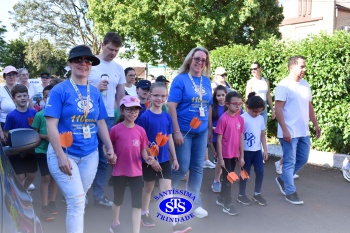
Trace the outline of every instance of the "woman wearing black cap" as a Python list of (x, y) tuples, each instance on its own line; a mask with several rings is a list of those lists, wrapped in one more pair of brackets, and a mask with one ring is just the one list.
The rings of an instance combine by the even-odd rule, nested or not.
[[(93, 55), (89, 47), (82, 45), (72, 48), (69, 54), (68, 64), (71, 69), (71, 78), (57, 85), (50, 91), (45, 110), (45, 114), (50, 142), (47, 154), (48, 164), (50, 172), (64, 196), (66, 200), (67, 206), (66, 228), (68, 232), (83, 232), (84, 220), (85, 196), (93, 181), (96, 173), (99, 159), (97, 133), (103, 142), (106, 148), (106, 157), (111, 164), (115, 163), (116, 159), (110, 139), (105, 121), (107, 114), (100, 92), (96, 87), (89, 85), (87, 78), (92, 67), (100, 63), (99, 59)], [(68, 151), (64, 149), (59, 137), (70, 131), (73, 139), (72, 144), (67, 143)]]

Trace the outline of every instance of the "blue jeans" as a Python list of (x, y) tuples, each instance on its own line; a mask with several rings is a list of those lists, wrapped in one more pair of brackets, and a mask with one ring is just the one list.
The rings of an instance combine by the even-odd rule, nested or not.
[(57, 157), (51, 145), (49, 145), (47, 156), (47, 160), (49, 169), (52, 176), (56, 182), (60, 190), (64, 196), (67, 204), (66, 227), (67, 233), (83, 233), (84, 229), (84, 220), (85, 200), (85, 196), (92, 183), (95, 176), (97, 170), (98, 160), (97, 150), (89, 155), (82, 157), (77, 157), (70, 155), (68, 155), (72, 168), (72, 176), (63, 173), (59, 168), (58, 161)]
[[(184, 143), (182, 145), (178, 146), (175, 145), (176, 154), (179, 165), (179, 171), (172, 170), (172, 184), (173, 188), (177, 188), (185, 174), (189, 171), (189, 175), (187, 187), (187, 190), (195, 196), (194, 209), (201, 206), (201, 202), (200, 191), (202, 182), (203, 174), (203, 165), (206, 152), (207, 143), (208, 137), (208, 131), (206, 130), (201, 132), (195, 133), (188, 133), (184, 139)], [(185, 136), (186, 132), (180, 132)]]
[[(107, 173), (108, 165), (107, 160), (103, 151), (103, 145), (104, 145), (100, 138), (98, 136), (98, 146), (99, 160), (97, 172), (94, 181), (92, 185), (93, 195), (94, 199), (96, 200), (101, 198), (104, 197), (104, 192), (103, 187), (105, 186), (107, 178)], [(114, 124), (114, 119), (113, 117), (109, 117), (105, 119), (107, 125), (108, 131), (111, 129)]]
[[(255, 187), (254, 191), (257, 193), (261, 193), (261, 189), (263, 181), (264, 173), (264, 168), (262, 155), (262, 151), (260, 150), (258, 151), (244, 151), (244, 159), (245, 163), (243, 167), (247, 172), (250, 176), (251, 172), (250, 172), (252, 164), (254, 166), (255, 178)], [(239, 189), (239, 195), (245, 195), (247, 179), (243, 180), (240, 176)]]
[(285, 192), (288, 195), (293, 193), (297, 191), (296, 190), (294, 183), (293, 175), (295, 174), (307, 163), (309, 155), (310, 149), (310, 136), (305, 136), (307, 137), (302, 137), (292, 138), (292, 141), (290, 143), (286, 142), (283, 138), (279, 138), (283, 153), (283, 165), (281, 178), (284, 182)]

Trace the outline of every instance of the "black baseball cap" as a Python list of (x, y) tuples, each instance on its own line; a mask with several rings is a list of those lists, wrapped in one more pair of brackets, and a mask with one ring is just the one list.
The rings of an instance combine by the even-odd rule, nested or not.
[(42, 72), (40, 76), (41, 77), (45, 75), (49, 77), (51, 75), (49, 73), (45, 71), (46, 72)]
[(169, 82), (166, 78), (165, 76), (161, 75), (157, 77), (155, 81), (158, 82), (169, 83)]
[(148, 80), (141, 80), (137, 82), (136, 87), (136, 88), (149, 89), (150, 89), (151, 85), (151, 82)]
[(74, 47), (70, 50), (69, 55), (68, 61), (70, 61), (75, 58), (82, 57), (90, 57), (92, 60), (93, 61), (92, 66), (96, 66), (96, 65), (100, 64), (100, 62), (99, 58), (98, 58), (92, 54), (91, 50), (88, 46), (84, 45), (79, 45)]

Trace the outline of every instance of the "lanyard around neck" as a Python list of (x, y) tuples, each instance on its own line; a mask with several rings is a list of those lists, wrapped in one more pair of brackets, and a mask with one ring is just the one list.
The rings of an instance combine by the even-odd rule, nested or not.
[(200, 78), (200, 85), (199, 90), (193, 79), (191, 74), (189, 72), (188, 74), (189, 76), (194, 88), (195, 88), (195, 93), (196, 91), (199, 95), (201, 103), (202, 105), (202, 94), (203, 96), (202, 91), (202, 75)]
[(87, 87), (87, 99), (85, 105), (84, 103), (82, 95), (75, 83), (73, 79), (71, 78), (70, 77), (70, 81), (80, 100), (83, 108), (84, 110), (84, 115), (85, 123), (86, 125), (86, 121), (87, 115), (89, 114), (90, 92), (90, 85), (88, 82)]

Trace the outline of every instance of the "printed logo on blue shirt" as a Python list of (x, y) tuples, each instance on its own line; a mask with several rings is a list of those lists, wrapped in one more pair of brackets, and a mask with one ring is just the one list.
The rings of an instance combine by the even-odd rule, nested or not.
[(256, 143), (255, 142), (256, 137), (251, 133), (244, 133), (244, 141), (245, 141), (247, 146), (249, 147), (253, 147), (251, 146)]

